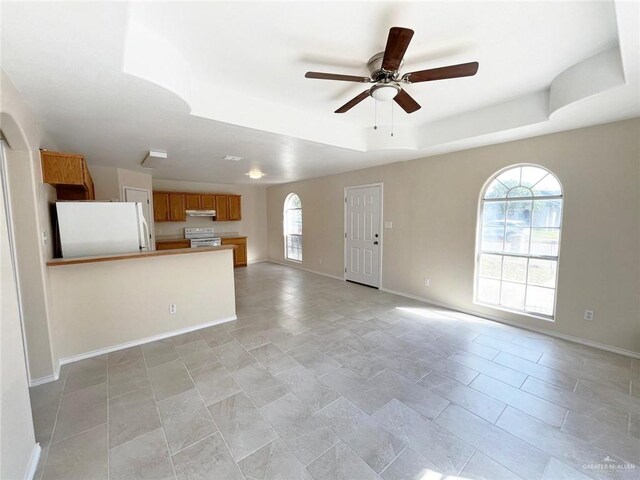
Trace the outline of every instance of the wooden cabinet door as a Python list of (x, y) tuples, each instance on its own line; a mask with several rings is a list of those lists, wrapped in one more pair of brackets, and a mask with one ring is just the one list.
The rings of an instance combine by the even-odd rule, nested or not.
[(170, 221), (186, 221), (185, 202), (185, 195), (177, 193), (169, 193), (169, 213)]
[(204, 194), (200, 196), (201, 198), (201, 208), (207, 210), (215, 210), (216, 208), (216, 199), (215, 195), (210, 195)]
[(229, 216), (229, 220), (234, 221), (238, 221), (242, 219), (241, 212), (241, 196), (228, 196)]
[(197, 210), (201, 209), (201, 198), (200, 194), (185, 194), (185, 199), (186, 209), (189, 210)]
[(185, 248), (190, 248), (190, 240), (175, 240), (177, 241), (166, 242), (168, 241), (156, 242), (156, 249), (159, 250), (182, 249)]
[(216, 221), (229, 221), (229, 197), (226, 195), (217, 195), (216, 198)]
[(234, 266), (247, 266), (247, 249), (246, 245), (238, 245), (236, 249), (234, 249)]
[(153, 193), (154, 222), (165, 222), (170, 221), (169, 208), (169, 193)]

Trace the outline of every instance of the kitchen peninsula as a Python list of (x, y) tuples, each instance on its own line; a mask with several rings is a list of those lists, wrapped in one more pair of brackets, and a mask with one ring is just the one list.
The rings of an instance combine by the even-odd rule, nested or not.
[(47, 263), (51, 292), (50, 302), (54, 353), (61, 364), (67, 363), (236, 319), (233, 262), (233, 246), (218, 246), (87, 257), (53, 259)]

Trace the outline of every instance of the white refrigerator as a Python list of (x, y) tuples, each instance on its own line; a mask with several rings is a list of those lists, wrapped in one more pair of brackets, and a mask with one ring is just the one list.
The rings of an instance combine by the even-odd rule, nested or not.
[(57, 221), (62, 257), (68, 257), (91, 256), (145, 251), (150, 250), (150, 237), (149, 228), (144, 218), (141, 203), (117, 202), (73, 202), (56, 202)]

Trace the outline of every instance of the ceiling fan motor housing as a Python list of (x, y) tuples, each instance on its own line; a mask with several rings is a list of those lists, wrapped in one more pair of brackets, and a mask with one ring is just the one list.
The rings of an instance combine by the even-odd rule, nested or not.
[[(383, 57), (385, 52), (379, 52), (371, 57), (367, 63), (367, 67), (370, 73), (371, 79), (375, 81), (391, 81), (396, 80), (397, 76), (397, 71), (387, 71), (382, 68)], [(404, 61), (403, 60), (400, 65), (401, 68)]]

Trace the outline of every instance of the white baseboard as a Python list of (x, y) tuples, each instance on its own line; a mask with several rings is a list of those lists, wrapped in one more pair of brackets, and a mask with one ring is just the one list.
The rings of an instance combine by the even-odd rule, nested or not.
[(59, 376), (59, 365), (57, 369), (58, 371), (57, 373), (31, 380), (29, 383), (29, 387), (32, 387), (52, 382), (58, 380)]
[(38, 466), (41, 453), (41, 447), (39, 443), (36, 443), (33, 448), (26, 475), (25, 480), (33, 480)]
[(385, 288), (379, 288), (383, 291), (408, 298), (439, 307), (471, 315), (516, 327), (583, 345), (634, 358), (640, 359), (640, 352), (636, 352), (573, 336), (564, 334), (547, 329), (521, 325), (519, 323), (476, 311), (447, 304), (443, 302), (434, 301), (430, 299)]
[(302, 267), (294, 263), (281, 261), (271, 259), (267, 262), (274, 263), (280, 265), (294, 268), (308, 272), (316, 274), (330, 278), (339, 280), (344, 282), (344, 278), (321, 272)]
[(34, 380), (30, 382), (30, 386), (34, 386), (58, 380), (61, 366), (67, 364), (101, 355), (136, 346), (182, 334), (208, 327), (237, 320), (237, 315), (204, 323), (193, 326), (164, 333), (104, 348), (95, 350), (77, 355), (72, 356), (59, 359), (56, 374)]

